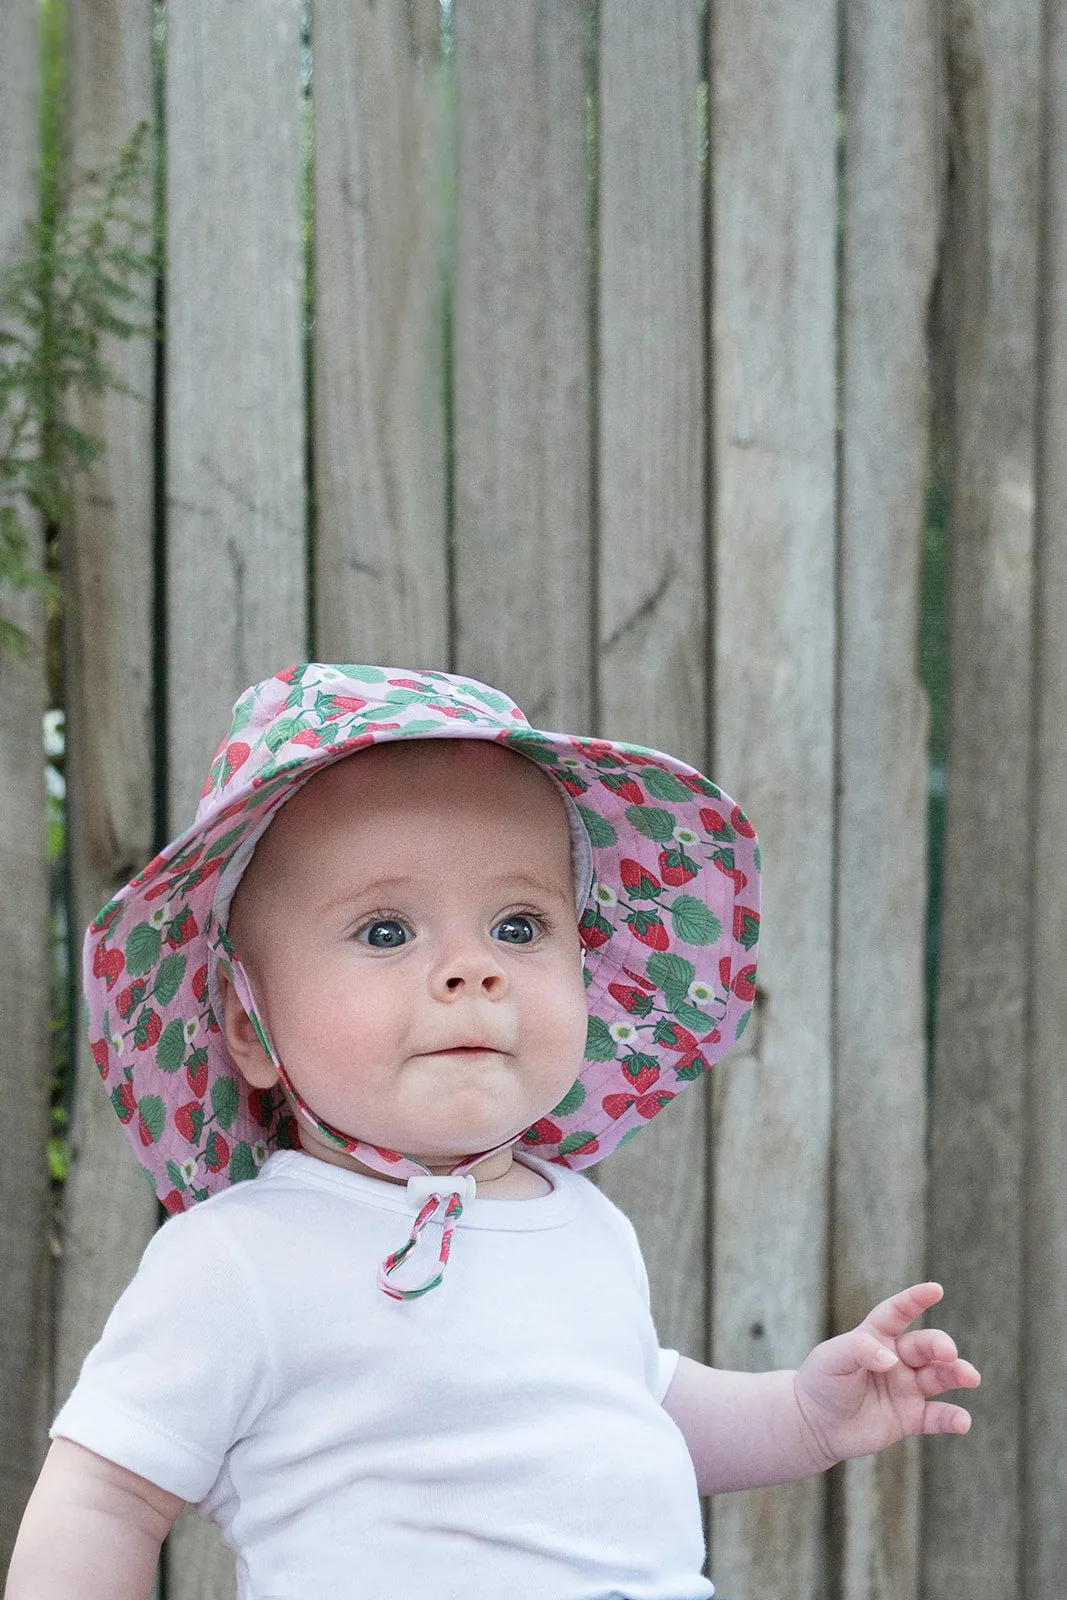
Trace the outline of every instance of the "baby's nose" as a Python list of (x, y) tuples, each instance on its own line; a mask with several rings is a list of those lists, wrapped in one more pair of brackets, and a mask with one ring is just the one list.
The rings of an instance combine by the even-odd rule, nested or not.
[(446, 998), (476, 992), (489, 997), (497, 997), (506, 989), (507, 981), (502, 965), (492, 949), (476, 941), (448, 950), (434, 972), (434, 985)]

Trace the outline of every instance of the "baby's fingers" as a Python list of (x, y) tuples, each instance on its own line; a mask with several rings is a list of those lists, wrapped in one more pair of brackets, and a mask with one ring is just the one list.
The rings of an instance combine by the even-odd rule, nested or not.
[(897, 1353), (908, 1366), (915, 1368), (936, 1364), (944, 1364), (955, 1361), (959, 1351), (951, 1336), (939, 1329), (918, 1329), (901, 1335), (896, 1342)]
[(962, 1359), (958, 1359), (945, 1363), (936, 1363), (917, 1368), (914, 1375), (921, 1391), (927, 1398), (960, 1388), (977, 1388), (981, 1381), (980, 1374), (972, 1364)]
[(922, 1433), (927, 1434), (966, 1434), (971, 1428), (971, 1416), (965, 1409), (949, 1402), (934, 1401), (926, 1405), (923, 1415)]

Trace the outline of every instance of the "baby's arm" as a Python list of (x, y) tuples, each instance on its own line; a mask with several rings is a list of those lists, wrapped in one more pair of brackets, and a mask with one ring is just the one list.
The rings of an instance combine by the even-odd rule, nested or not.
[(798, 1370), (753, 1374), (719, 1371), (682, 1357), (663, 1404), (684, 1435), (696, 1470), (700, 1492), (710, 1494), (776, 1484), (818, 1473), (839, 1461), (877, 1451), (911, 1434), (967, 1432), (971, 1417), (962, 1407), (933, 1398), (952, 1388), (974, 1387), (981, 1381), (975, 1367), (959, 1358), (953, 1340), (941, 1330), (909, 1329), (910, 1323), (942, 1297), (938, 1284), (914, 1285), (878, 1305), (856, 1329), (818, 1345)]
[(185, 1502), (134, 1473), (62, 1437), (53, 1442), (24, 1514), (10, 1566), (3, 1600), (146, 1600), (152, 1591), (161, 1545)]

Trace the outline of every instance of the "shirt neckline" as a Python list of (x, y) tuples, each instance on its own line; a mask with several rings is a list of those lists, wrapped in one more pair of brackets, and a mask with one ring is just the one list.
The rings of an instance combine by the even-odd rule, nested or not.
[[(328, 1163), (302, 1151), (288, 1150), (272, 1152), (254, 1182), (289, 1180), (308, 1187), (346, 1196), (349, 1200), (415, 1219), (415, 1209), (409, 1200), (404, 1186)], [(548, 1194), (524, 1199), (489, 1198), (478, 1195), (465, 1205), (459, 1226), (515, 1232), (537, 1230), (560, 1225), (573, 1212), (574, 1192), (571, 1172), (523, 1153), (522, 1162), (545, 1177), (552, 1187)]]

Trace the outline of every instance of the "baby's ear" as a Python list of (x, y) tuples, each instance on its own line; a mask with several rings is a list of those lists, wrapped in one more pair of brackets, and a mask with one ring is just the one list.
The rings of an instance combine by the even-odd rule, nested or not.
[(269, 1056), (237, 993), (230, 976), (220, 965), (217, 976), (222, 1002), (222, 1029), (230, 1054), (245, 1080), (254, 1088), (269, 1089), (279, 1081), (278, 1069)]

